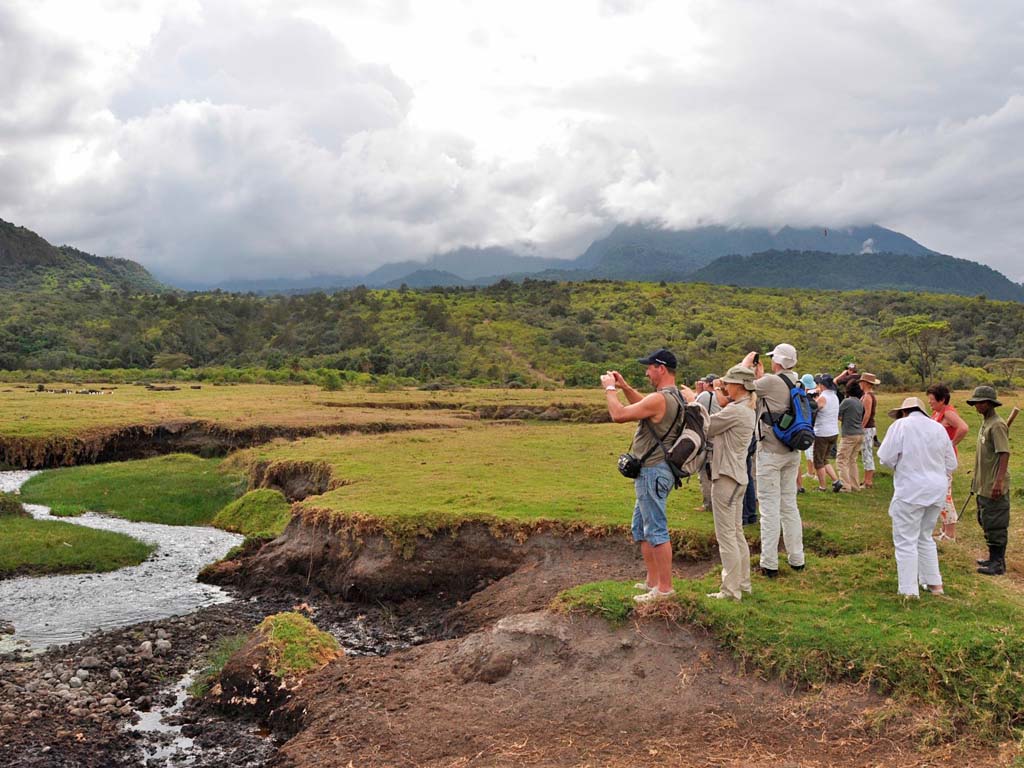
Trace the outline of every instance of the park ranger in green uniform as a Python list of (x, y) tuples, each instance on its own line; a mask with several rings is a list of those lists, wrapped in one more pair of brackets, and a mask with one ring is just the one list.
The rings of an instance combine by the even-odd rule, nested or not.
[(972, 482), (972, 491), (977, 494), (978, 520), (983, 530), (989, 553), (988, 559), (978, 561), (978, 572), (987, 575), (1000, 575), (1005, 573), (1005, 555), (1010, 512), (1008, 467), (1009, 455), (1008, 427), (1006, 423), (996, 412), (996, 408), (1002, 405), (997, 398), (997, 391), (991, 386), (980, 386), (974, 389), (971, 399), (966, 400), (984, 418), (978, 437), (974, 476)]

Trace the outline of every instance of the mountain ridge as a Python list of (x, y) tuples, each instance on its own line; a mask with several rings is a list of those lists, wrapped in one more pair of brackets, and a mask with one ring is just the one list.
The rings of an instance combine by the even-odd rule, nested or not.
[(167, 289), (141, 265), (128, 259), (95, 256), (66, 245), (55, 247), (33, 231), (0, 219), (0, 289), (24, 291), (41, 291), (72, 287), (90, 287), (102, 290), (119, 290), (137, 293), (162, 291)]

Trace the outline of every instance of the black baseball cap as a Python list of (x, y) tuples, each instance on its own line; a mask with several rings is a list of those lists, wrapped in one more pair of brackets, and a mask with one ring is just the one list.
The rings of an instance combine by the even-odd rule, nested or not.
[(645, 357), (639, 358), (637, 362), (646, 365), (655, 364), (662, 365), (666, 368), (674, 371), (677, 366), (677, 359), (671, 351), (661, 348), (651, 353)]

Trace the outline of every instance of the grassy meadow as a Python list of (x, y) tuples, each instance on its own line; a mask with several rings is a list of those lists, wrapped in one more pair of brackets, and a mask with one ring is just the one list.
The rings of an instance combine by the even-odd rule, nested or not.
[[(128, 427), (186, 421), (206, 421), (232, 430), (253, 427), (318, 427), (390, 423), (450, 426), (460, 425), (468, 414), (461, 412), (488, 405), (546, 405), (554, 403), (604, 403), (600, 392), (583, 390), (473, 389), (426, 391), (408, 389), (378, 392), (364, 389), (329, 392), (310, 385), (241, 384), (236, 386), (182, 385), (177, 391), (153, 391), (141, 386), (119, 385), (47, 384), (47, 390), (73, 390), (69, 395), (58, 391), (37, 392), (34, 385), (8, 385), (0, 387), (0, 438), (84, 437), (91, 433)], [(74, 390), (93, 388), (105, 394), (74, 394)]]
[(60, 521), (38, 520), (20, 517), (2, 517), (0, 521), (0, 579), (23, 575), (38, 575), (58, 573), (102, 572), (140, 563), (152, 553), (154, 547), (123, 534), (96, 530)]
[(176, 454), (146, 460), (74, 467), (52, 470), (33, 476), (21, 489), (23, 502), (48, 505), (55, 516), (66, 516), (91, 511), (132, 520), (174, 525), (201, 525), (210, 523), (218, 511), (242, 493), (247, 482), (240, 474), (220, 470), (220, 459), (206, 459), (184, 454)]
[[(280, 530), (293, 510), (337, 519), (371, 519), (402, 543), (466, 520), (479, 520), (511, 529), (549, 526), (609, 532), (626, 538), (633, 504), (633, 485), (615, 472), (615, 458), (627, 448), (634, 426), (535, 421), (499, 422), (459, 419), (456, 427), (375, 434), (354, 433), (275, 442), (239, 452), (221, 462), (184, 456), (45, 472), (25, 486), (25, 498), (73, 510), (87, 507), (144, 519), (210, 522), (255, 536)], [(956, 542), (939, 545), (947, 597), (908, 602), (898, 599), (887, 509), (893, 486), (889, 470), (879, 469), (874, 489), (855, 494), (817, 493), (815, 480), (805, 480), (806, 493), (799, 496), (809, 554), (807, 570), (799, 574), (784, 568), (778, 581), (755, 580), (753, 596), (737, 604), (703, 597), (717, 586), (717, 568), (703, 579), (677, 581), (679, 615), (706, 627), (747, 667), (803, 684), (839, 678), (870, 681), (904, 701), (923, 701), (943, 713), (924, 738), (935, 738), (946, 728), (1002, 739), (1024, 727), (1024, 673), (1019, 672), (1024, 619), (1024, 457), (1019, 450), (1011, 456), (1011, 529), (1007, 577), (994, 579), (976, 575), (972, 559), (985, 551), (972, 504), (962, 518)], [(333, 472), (335, 488), (291, 507), (272, 491), (238, 498), (247, 469), (255, 462), (327, 462)], [(408, 418), (432, 413), (427, 410), (401, 410), (449, 395), (460, 407), (469, 402), (507, 403), (497, 391), (467, 391), (447, 393), (347, 391), (315, 394), (343, 418), (373, 402)], [(693, 556), (714, 556), (712, 519), (701, 509), (699, 484), (692, 480), (669, 498), (669, 524), (677, 550)], [(558, 607), (592, 611), (618, 622), (631, 617), (631, 583), (584, 584), (558, 597)], [(956, 392), (953, 399), (972, 430), (962, 445), (953, 494), (959, 506), (967, 496), (980, 417), (963, 403), (969, 393)], [(505, 393), (517, 403), (585, 402), (600, 405), (604, 395), (594, 391), (510, 391)], [(883, 412), (900, 403), (906, 393), (879, 393), (880, 432), (891, 422)], [(1018, 400), (1013, 393), (1004, 393), (1004, 416)], [(756, 551), (758, 526), (745, 529)]]

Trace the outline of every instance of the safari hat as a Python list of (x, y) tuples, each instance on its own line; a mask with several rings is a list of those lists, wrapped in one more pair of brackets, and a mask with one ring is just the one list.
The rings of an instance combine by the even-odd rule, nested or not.
[(903, 402), (900, 407), (888, 411), (888, 415), (893, 418), (895, 418), (902, 412), (908, 412), (914, 410), (918, 410), (923, 414), (927, 415), (921, 402), (917, 397), (912, 396), (906, 398)]
[(858, 380), (861, 382), (866, 382), (873, 385), (879, 385), (880, 381), (873, 373), (861, 373)]
[(971, 398), (967, 399), (966, 403), (970, 405), (987, 401), (993, 403), (997, 408), (1003, 404), (997, 398), (997, 391), (993, 387), (986, 385), (981, 385), (974, 389)]
[(811, 390), (815, 388), (816, 384), (815, 380), (813, 375), (808, 373), (803, 375), (800, 380), (804, 386), (807, 391)]
[(737, 365), (730, 368), (725, 376), (721, 377), (720, 381), (724, 383), (741, 384), (748, 391), (754, 391), (755, 388), (754, 381), (755, 372), (751, 369), (740, 365)]
[(791, 369), (797, 364), (797, 352), (793, 345), (786, 343), (780, 343), (771, 351), (766, 354), (774, 359), (772, 360), (786, 369)]

